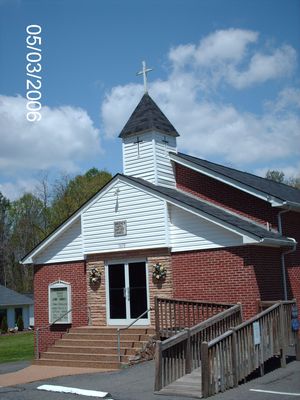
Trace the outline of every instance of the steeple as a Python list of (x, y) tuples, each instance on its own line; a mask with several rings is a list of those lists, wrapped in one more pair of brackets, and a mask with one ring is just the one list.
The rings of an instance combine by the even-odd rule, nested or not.
[(145, 93), (122, 130), (119, 136), (122, 140), (123, 144), (123, 168), (124, 174), (142, 178), (156, 184), (171, 187), (175, 187), (175, 180), (173, 168), (168, 152), (177, 152), (176, 139), (179, 135), (175, 128), (153, 100), (148, 93)]
[(134, 134), (140, 133), (153, 130), (176, 137), (179, 135), (175, 128), (153, 100), (148, 93), (145, 93), (122, 130), (119, 136), (120, 138), (124, 138)]

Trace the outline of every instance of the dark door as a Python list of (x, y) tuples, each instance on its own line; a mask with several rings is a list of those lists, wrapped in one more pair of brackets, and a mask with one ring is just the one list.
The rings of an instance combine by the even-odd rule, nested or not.
[[(127, 324), (134, 321), (138, 317), (148, 308), (147, 287), (146, 266), (146, 262), (132, 262), (128, 263), (121, 263), (108, 265), (108, 269), (109, 315), (108, 323), (112, 324)], [(148, 324), (148, 313), (141, 318), (137, 324)]]

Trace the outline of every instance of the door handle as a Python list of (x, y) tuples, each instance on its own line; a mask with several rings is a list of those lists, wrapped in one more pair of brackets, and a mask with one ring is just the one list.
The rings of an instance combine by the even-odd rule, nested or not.
[(124, 287), (123, 290), (123, 297), (127, 299), (129, 302), (130, 298), (130, 288), (128, 287), (129, 288)]

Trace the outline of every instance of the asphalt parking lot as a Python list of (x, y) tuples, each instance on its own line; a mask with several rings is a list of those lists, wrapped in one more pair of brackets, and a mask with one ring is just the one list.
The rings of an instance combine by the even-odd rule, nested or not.
[[(67, 376), (10, 387), (0, 388), (0, 400), (74, 400), (95, 399), (95, 397), (77, 395), (73, 394), (56, 393), (43, 391), (37, 389), (40, 385), (47, 384), (109, 392), (113, 400), (165, 400), (188, 399), (187, 397), (161, 396), (153, 394), (154, 370), (154, 361), (142, 364), (115, 372), (100, 373), (72, 376)], [(286, 368), (280, 368), (268, 373), (264, 376), (253, 380), (228, 391), (213, 397), (214, 400), (289, 400), (293, 398), (300, 398), (300, 362), (293, 361), (288, 364)], [(2, 365), (0, 371), (2, 374), (6, 367)]]

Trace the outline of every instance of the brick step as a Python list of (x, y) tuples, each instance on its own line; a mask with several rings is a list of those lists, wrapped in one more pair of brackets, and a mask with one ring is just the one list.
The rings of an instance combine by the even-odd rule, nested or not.
[[(68, 331), (71, 333), (84, 333), (111, 334), (116, 334), (117, 332), (117, 328), (105, 327), (99, 327), (95, 326), (91, 327), (87, 326), (88, 327), (82, 327), (72, 328)], [(121, 335), (128, 333), (139, 334), (149, 335), (154, 336), (155, 334), (155, 329), (151, 327), (149, 328), (139, 328), (131, 327), (130, 329), (126, 330), (121, 330)]]
[[(74, 339), (66, 336), (55, 343), (65, 346), (77, 346), (82, 347), (80, 346), (91, 347), (117, 347), (117, 340), (94, 340)], [(147, 341), (129, 341), (121, 340), (120, 345), (121, 343), (121, 347), (132, 348), (141, 348), (145, 343), (146, 345)]]
[[(62, 346), (60, 342), (59, 342), (52, 347), (48, 349), (47, 353), (74, 353), (95, 354), (117, 354), (117, 348), (115, 347), (102, 347), (72, 346)], [(126, 348), (126, 347), (120, 349), (121, 355), (135, 355), (138, 348)]]
[[(41, 360), (46, 360), (44, 359), (51, 360), (59, 359), (62, 360), (88, 361), (101, 362), (118, 362), (118, 358), (117, 354), (96, 354), (76, 353), (72, 353), (50, 352), (44, 352), (46, 353), (41, 353)], [(129, 360), (129, 356), (124, 355), (126, 356), (121, 356), (121, 362), (123, 362), (127, 363)]]
[(72, 367), (91, 368), (103, 369), (112, 370), (117, 370), (121, 367), (120, 366), (119, 362), (91, 361), (66, 360), (58, 359), (60, 358), (54, 359), (49, 359), (43, 358), (45, 359), (34, 360), (33, 363), (35, 365), (58, 366)]
[[(117, 341), (117, 334), (108, 334), (86, 333), (74, 333), (70, 332), (65, 334), (61, 337), (64, 339), (67, 337), (71, 339), (93, 340), (102, 340), (107, 338), (108, 339)], [(149, 339), (149, 335), (128, 333), (127, 334), (123, 333), (121, 334), (121, 338), (122, 340), (131, 341), (148, 341)]]

